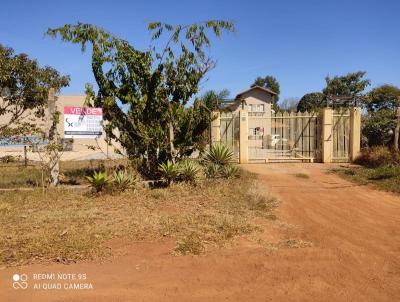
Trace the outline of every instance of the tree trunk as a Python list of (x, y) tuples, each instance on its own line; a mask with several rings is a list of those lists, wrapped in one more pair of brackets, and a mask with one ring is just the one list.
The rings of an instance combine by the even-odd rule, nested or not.
[(395, 129), (394, 138), (394, 147), (396, 151), (399, 151), (399, 145), (400, 127), (400, 105), (397, 109), (397, 124)]
[(49, 154), (49, 161), (48, 165), (49, 173), (49, 182), (50, 186), (57, 186), (59, 182), (59, 150), (58, 152), (59, 137), (57, 129), (58, 119), (56, 116), (56, 108), (55, 104), (56, 98), (54, 89), (50, 89), (48, 99), (48, 107), (50, 118), (51, 125), (50, 126), (48, 136), (49, 142), (48, 146), (51, 150), (48, 150)]
[(174, 145), (174, 129), (172, 121), (172, 119), (169, 123), (169, 133), (170, 149), (171, 159), (173, 163), (175, 163), (176, 151)]

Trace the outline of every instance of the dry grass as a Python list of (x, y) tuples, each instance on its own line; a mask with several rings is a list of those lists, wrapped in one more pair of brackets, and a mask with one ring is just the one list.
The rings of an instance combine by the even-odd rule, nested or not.
[(210, 248), (222, 246), (231, 242), (235, 237), (252, 233), (260, 230), (254, 222), (254, 218), (274, 219), (273, 210), (277, 205), (277, 201), (265, 194), (264, 189), (252, 175), (245, 173), (238, 179), (201, 182), (195, 187), (184, 184), (178, 184), (168, 188), (152, 189), (144, 188), (115, 195), (92, 195), (69, 190), (47, 190), (44, 195), (40, 189), (28, 192), (0, 192), (0, 264), (11, 265), (35, 262), (57, 261), (65, 263), (88, 259), (105, 259), (113, 252), (105, 247), (105, 243), (112, 238), (127, 238), (135, 240), (156, 240), (167, 237), (176, 241), (175, 254), (199, 254)]
[(307, 174), (303, 173), (297, 173), (293, 175), (297, 177), (299, 178), (308, 179), (311, 177)]
[[(42, 187), (42, 171), (39, 163), (31, 163), (26, 167), (21, 163), (7, 163), (9, 164), (2, 163), (0, 166), (0, 188), (38, 187)], [(85, 160), (83, 161), (64, 161), (60, 163), (61, 183), (71, 185), (87, 184), (85, 176), (92, 175), (94, 171), (106, 169), (107, 170), (111, 170), (120, 165), (127, 166), (127, 160)]]

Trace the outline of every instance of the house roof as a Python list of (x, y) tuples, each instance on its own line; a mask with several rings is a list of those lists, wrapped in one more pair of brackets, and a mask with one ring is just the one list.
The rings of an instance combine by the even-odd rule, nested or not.
[(241, 96), (242, 95), (246, 93), (256, 89), (261, 90), (268, 93), (272, 95), (276, 95), (278, 94), (273, 91), (267, 88), (256, 85), (242, 92), (238, 93), (235, 99), (239, 99)]

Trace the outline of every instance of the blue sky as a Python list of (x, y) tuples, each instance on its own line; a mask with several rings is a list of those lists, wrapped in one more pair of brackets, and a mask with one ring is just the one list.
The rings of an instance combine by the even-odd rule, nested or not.
[(41, 64), (53, 66), (61, 72), (71, 76), (71, 86), (64, 89), (61, 94), (83, 94), (85, 82), (95, 83), (91, 71), (89, 53), (82, 54), (79, 47), (54, 40), (44, 35), (48, 27), (55, 27), (79, 21), (99, 25), (131, 42), (137, 48), (144, 49), (150, 44), (150, 37), (146, 29), (147, 22), (161, 21), (177, 24), (183, 24), (215, 18), (232, 20), (236, 23), (237, 33), (215, 41), (210, 54), (218, 61), (217, 67), (208, 76), (209, 80), (202, 85), (202, 90), (228, 88), (233, 96), (237, 93), (248, 88), (257, 76), (274, 75), (281, 84), (281, 99), (299, 97), (308, 92), (321, 90), (324, 86), (324, 79), (328, 74), (332, 76), (359, 70), (367, 71), (367, 78), (371, 79), (372, 87), (386, 83), (400, 86), (400, 24), (398, 20), (400, 1), (390, 0), (319, 1), (315, 0), (232, 1), (101, 1), (2, 1), (0, 8), (0, 43), (38, 59)]

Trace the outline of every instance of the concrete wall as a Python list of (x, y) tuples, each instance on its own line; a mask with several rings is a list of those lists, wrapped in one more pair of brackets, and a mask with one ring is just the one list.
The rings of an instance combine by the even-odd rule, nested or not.
[[(97, 139), (74, 138), (73, 141), (72, 151), (64, 151), (61, 160), (78, 160), (102, 158), (107, 158), (107, 153), (110, 158), (121, 156), (114, 154), (114, 146), (121, 147), (113, 141), (113, 146), (108, 146), (105, 141), (105, 135), (103, 131), (103, 135)], [(61, 138), (64, 138), (64, 113), (63, 115), (64, 106), (72, 106), (83, 107), (85, 100), (85, 95), (69, 96), (62, 95), (57, 97), (57, 100), (55, 104), (57, 110), (61, 113), (60, 122), (57, 127), (59, 133)], [(23, 146), (11, 146), (7, 147), (0, 147), (0, 157), (6, 155), (23, 156)], [(33, 119), (39, 127), (45, 130), (49, 128), (50, 120), (47, 113), (43, 120), (35, 118), (30, 112), (25, 118), (25, 120)], [(35, 152), (29, 152), (27, 157), (31, 160), (39, 160), (39, 155)], [(6, 121), (7, 117), (0, 117), (0, 125)], [(87, 147), (94, 146), (97, 150), (92, 150)]]

